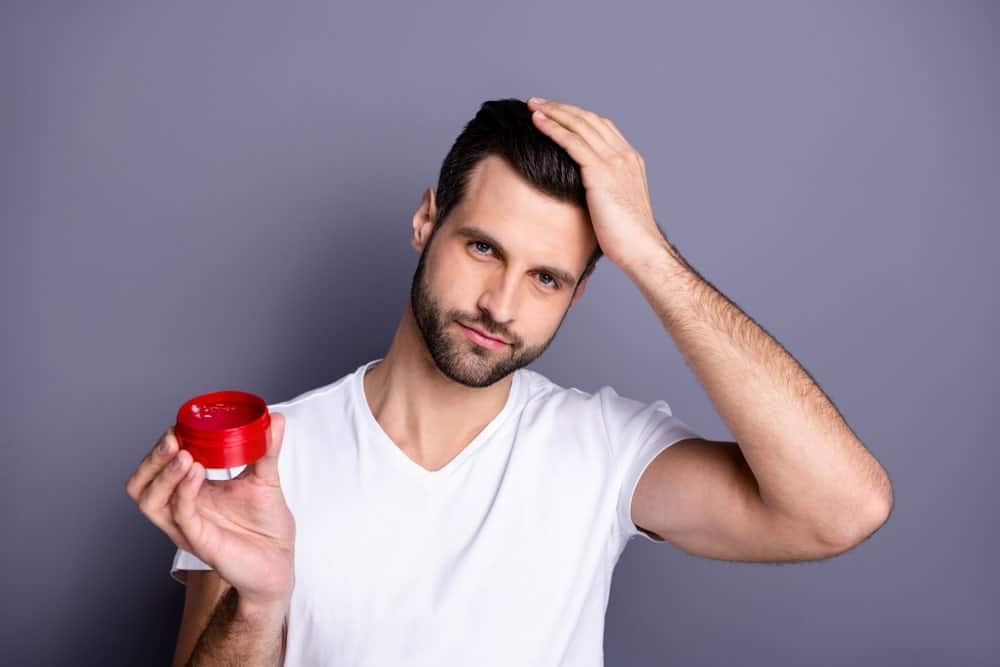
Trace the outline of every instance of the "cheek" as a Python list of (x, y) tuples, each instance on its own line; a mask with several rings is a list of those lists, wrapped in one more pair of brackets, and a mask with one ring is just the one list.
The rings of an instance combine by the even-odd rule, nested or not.
[(513, 327), (517, 334), (526, 345), (535, 345), (550, 339), (558, 328), (562, 311), (555, 308), (544, 300), (536, 297), (524, 299), (517, 315), (517, 322)]
[(470, 262), (463, 260), (460, 256), (456, 257), (438, 256), (426, 265), (424, 279), (429, 289), (444, 310), (458, 309), (466, 313), (476, 312), (476, 303), (479, 297), (478, 292), (482, 282), (482, 276)]
[(487, 271), (485, 263), (480, 263), (465, 255), (461, 248), (449, 249), (442, 248), (440, 254), (428, 258), (427, 274), (429, 283), (442, 298), (460, 298), (463, 294), (467, 297), (481, 287)]
[(561, 312), (554, 312), (552, 308), (546, 307), (543, 313), (539, 313), (536, 319), (539, 323), (537, 326), (537, 338), (549, 339), (555, 332), (559, 324)]

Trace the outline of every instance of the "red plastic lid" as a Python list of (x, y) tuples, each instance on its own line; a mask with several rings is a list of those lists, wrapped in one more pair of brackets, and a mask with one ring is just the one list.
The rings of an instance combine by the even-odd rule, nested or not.
[(232, 390), (226, 390), (203, 394), (186, 401), (178, 411), (174, 430), (181, 447), (188, 450), (196, 461), (211, 469), (235, 467), (252, 463), (262, 457), (266, 451), (266, 438), (271, 419), (266, 402), (255, 394)]

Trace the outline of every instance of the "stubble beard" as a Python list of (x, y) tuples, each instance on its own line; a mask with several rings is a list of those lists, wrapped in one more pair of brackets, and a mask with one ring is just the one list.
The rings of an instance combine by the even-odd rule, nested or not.
[(463, 336), (457, 341), (450, 336), (447, 328), (460, 320), (471, 325), (482, 324), (478, 327), (487, 333), (503, 328), (490, 319), (488, 314), (481, 312), (479, 317), (471, 317), (459, 310), (443, 311), (438, 300), (434, 296), (427, 281), (425, 260), (431, 244), (429, 240), (422, 252), (411, 284), (410, 305), (416, 322), (428, 351), (438, 369), (447, 377), (465, 386), (478, 388), (490, 386), (516, 370), (532, 363), (549, 347), (565, 318), (565, 311), (556, 330), (550, 338), (541, 345), (523, 347), (522, 341), (510, 336), (503, 337), (511, 342), (503, 348), (489, 349), (480, 346)]

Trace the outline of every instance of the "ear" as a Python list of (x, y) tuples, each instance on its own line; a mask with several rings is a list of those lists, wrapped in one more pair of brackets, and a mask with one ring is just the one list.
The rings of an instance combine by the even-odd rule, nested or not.
[(425, 245), (432, 231), (437, 212), (435, 197), (435, 192), (433, 188), (429, 187), (425, 190), (420, 203), (414, 214), (412, 221), (413, 233), (411, 244), (418, 252), (422, 252)]
[(582, 297), (586, 287), (586, 285), (590, 278), (593, 274), (593, 269), (578, 285), (575, 293), (572, 299), (570, 306), (571, 307)]

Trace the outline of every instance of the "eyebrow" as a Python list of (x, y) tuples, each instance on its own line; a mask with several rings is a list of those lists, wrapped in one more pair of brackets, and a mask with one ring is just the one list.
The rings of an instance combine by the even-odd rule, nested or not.
[[(470, 226), (463, 226), (455, 231), (457, 235), (471, 239), (480, 240), (489, 244), (503, 256), (507, 255), (506, 251), (502, 245), (497, 240), (487, 233), (479, 228)], [(535, 267), (535, 269), (549, 274), (561, 281), (565, 285), (572, 288), (576, 283), (576, 278), (569, 272), (555, 267), (542, 265)]]

